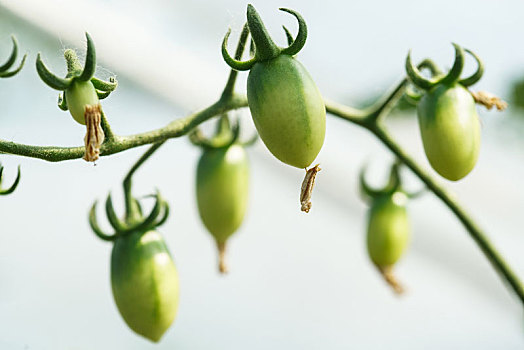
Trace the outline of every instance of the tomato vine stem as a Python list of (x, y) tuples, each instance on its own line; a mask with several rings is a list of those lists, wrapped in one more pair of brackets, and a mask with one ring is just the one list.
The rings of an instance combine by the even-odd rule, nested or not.
[[(210, 106), (183, 118), (176, 119), (164, 127), (149, 131), (129, 136), (119, 136), (115, 135), (110, 139), (103, 143), (100, 150), (100, 156), (107, 156), (141, 146), (154, 143), (165, 141), (169, 139), (184, 136), (195, 127), (204, 122), (216, 116), (222, 115), (226, 112), (236, 109), (247, 107), (247, 98), (243, 95), (234, 94), (229, 98), (220, 100)], [(57, 162), (81, 158), (86, 150), (83, 146), (73, 147), (42, 146), (22, 144), (0, 139), (0, 153), (23, 156), (40, 159), (52, 162)]]
[[(519, 278), (492, 244), (485, 234), (460, 204), (399, 146), (387, 131), (383, 124), (383, 118), (388, 114), (404, 93), (409, 81), (405, 78), (388, 94), (370, 107), (365, 109), (358, 109), (327, 100), (325, 104), (328, 113), (366, 128), (373, 134), (425, 184), (456, 216), (482, 251), (503, 280), (506, 281), (524, 305), (524, 288)], [(199, 111), (175, 120), (161, 128), (129, 136), (119, 136), (113, 133), (104, 115), (102, 115), (102, 126), (106, 135), (106, 141), (102, 144), (100, 156), (106, 156), (114, 154), (144, 145), (152, 144), (151, 148), (143, 155), (131, 169), (124, 182), (124, 191), (130, 191), (131, 183), (130, 179), (132, 175), (149, 156), (161, 146), (166, 140), (186, 135), (197, 126), (210, 119), (235, 109), (248, 107), (246, 95), (237, 94), (233, 92), (237, 74), (232, 71), (221, 97), (217, 102)], [(52, 162), (57, 162), (81, 158), (85, 151), (84, 147), (66, 147), (27, 145), (0, 139), (0, 153), (36, 158)], [(430, 60), (425, 60), (417, 67), (429, 69), (433, 76), (441, 74), (437, 66)], [(240, 57), (247, 38), (247, 32), (243, 30), (239, 43), (236, 57)], [(126, 211), (134, 205), (126, 200)]]
[(123, 181), (123, 185), (125, 200), (125, 204), (126, 220), (131, 221), (135, 219), (140, 217), (139, 209), (136, 201), (132, 195), (132, 177), (139, 168), (145, 162), (166, 142), (162, 141), (157, 143), (152, 144), (148, 150), (142, 155), (130, 169), (125, 177)]
[[(405, 78), (384, 98), (366, 110), (357, 110), (350, 107), (326, 101), (326, 108), (328, 113), (366, 128), (373, 134), (403, 163), (449, 208), (462, 224), (497, 272), (502, 280), (506, 281), (524, 305), (524, 287), (520, 279), (493, 245), (486, 235), (473, 219), (457, 201), (453, 198), (451, 194), (426, 172), (391, 136), (382, 122), (383, 117), (389, 113), (394, 105), (402, 96), (409, 82)], [(439, 71), (428, 68), (434, 73)], [(425, 62), (431, 65), (431, 61), (425, 60)]]

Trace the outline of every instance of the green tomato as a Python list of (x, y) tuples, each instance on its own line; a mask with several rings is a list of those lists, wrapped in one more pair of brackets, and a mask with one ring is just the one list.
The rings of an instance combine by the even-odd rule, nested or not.
[(374, 264), (381, 268), (392, 266), (399, 260), (406, 248), (409, 240), (410, 232), (410, 227), (407, 213), (405, 205), (407, 200), (406, 194), (400, 192), (396, 192), (392, 194), (385, 194), (380, 196), (375, 199), (370, 210), (367, 234), (367, 243), (368, 253)]
[(325, 135), (326, 111), (322, 97), (316, 85), (302, 64), (289, 55), (281, 54), (275, 58), (255, 63), (251, 69), (248, 77), (247, 90), (248, 103), (255, 125), (260, 136), (266, 146), (273, 155), (284, 163), (300, 168), (307, 168), (314, 160), (320, 151), (323, 144)]
[(246, 210), (248, 198), (248, 192), (249, 172), (247, 156), (243, 146), (236, 144), (229, 147), (213, 149), (206, 149), (198, 162), (196, 187), (198, 208), (201, 219), (208, 230), (214, 237), (218, 243), (225, 243), (229, 236), (233, 234), (242, 223)]
[(467, 89), (456, 82), (450, 86), (443, 84), (439, 84), (427, 92), (422, 98), (417, 107), (420, 130), (426, 155), (433, 169), (447, 179), (455, 181), (464, 177), (473, 169), (477, 161), (480, 147), (480, 124), (473, 97)]
[(86, 122), (84, 117), (85, 111), (85, 106), (88, 105), (94, 106), (99, 104), (99, 99), (97, 95), (96, 90), (91, 81), (85, 81), (75, 80), (65, 91), (65, 96), (67, 103), (68, 108), (75, 121), (85, 126)]
[(157, 343), (173, 321), (178, 308), (179, 294), (178, 274), (167, 247), (161, 235), (153, 230), (145, 232), (135, 232), (117, 239), (113, 247), (111, 258), (111, 280), (114, 299), (119, 311), (131, 330)]

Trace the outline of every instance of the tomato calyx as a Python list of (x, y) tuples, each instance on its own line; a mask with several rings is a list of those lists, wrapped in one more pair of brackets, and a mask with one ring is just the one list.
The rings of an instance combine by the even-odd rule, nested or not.
[(97, 201), (94, 202), (89, 213), (89, 222), (92, 229), (97, 236), (103, 240), (108, 241), (114, 241), (136, 232), (145, 233), (148, 231), (153, 230), (165, 223), (169, 215), (169, 205), (163, 198), (158, 190), (153, 194), (145, 197), (155, 199), (155, 204), (147, 216), (144, 214), (139, 200), (132, 195), (132, 177), (136, 170), (164, 143), (159, 143), (153, 145), (137, 162), (130, 170), (126, 176), (123, 182), (125, 205), (125, 214), (123, 219), (119, 218), (114, 209), (111, 193), (109, 193), (105, 203), (105, 209), (108, 220), (115, 233), (109, 234), (102, 231), (99, 226), (96, 213)]
[(361, 170), (359, 176), (360, 192), (364, 199), (364, 200), (369, 201), (369, 200), (373, 201), (380, 197), (393, 194), (397, 192), (401, 192), (406, 194), (402, 187), (399, 171), (400, 164), (398, 160), (392, 164), (388, 181), (385, 186), (379, 189), (373, 187), (369, 185), (365, 179), (365, 174), (367, 169), (367, 165), (364, 165)]
[(86, 31), (87, 46), (85, 63), (82, 67), (74, 50), (69, 49), (64, 51), (64, 55), (67, 65), (67, 73), (65, 77), (61, 78), (52, 73), (43, 62), (40, 52), (38, 53), (36, 63), (37, 71), (40, 77), (47, 85), (56, 90), (63, 91), (67, 90), (76, 81), (81, 81), (85, 82), (89, 81), (93, 84), (100, 99), (107, 97), (109, 93), (115, 90), (117, 86), (117, 80), (112, 76), (109, 81), (104, 81), (94, 77), (96, 69), (96, 52), (94, 43), (90, 35)]
[(122, 220), (118, 217), (114, 209), (111, 194), (108, 195), (105, 204), (105, 209), (108, 220), (114, 230), (111, 234), (106, 233), (99, 227), (96, 212), (98, 202), (96, 200), (90, 209), (89, 218), (89, 222), (92, 229), (99, 238), (106, 241), (114, 241), (117, 239), (125, 237), (131, 233), (140, 232), (146, 232), (154, 229), (162, 225), (167, 219), (169, 215), (169, 206), (157, 190), (157, 193), (147, 196), (155, 199), (155, 203), (149, 214), (146, 216), (143, 215), (141, 206), (139, 202), (136, 198), (131, 198), (132, 207), (131, 211), (126, 212), (125, 218)]
[(426, 189), (425, 187), (416, 191), (407, 191), (403, 186), (400, 175), (400, 168), (402, 164), (398, 159), (391, 166), (388, 181), (384, 187), (378, 189), (373, 187), (368, 184), (365, 178), (365, 174), (367, 169), (367, 165), (364, 165), (361, 170), (359, 175), (360, 193), (365, 201), (373, 201), (382, 196), (390, 196), (396, 193), (400, 193), (408, 199), (414, 199), (425, 193)]
[[(408, 53), (405, 64), (407, 75), (411, 82), (418, 88), (425, 90), (429, 90), (440, 84), (451, 85), (458, 83), (467, 88), (480, 80), (484, 72), (484, 66), (480, 58), (473, 52), (467, 49), (464, 49), (456, 43), (452, 43), (455, 49), (455, 58), (453, 66), (445, 75), (440, 72), (436, 72), (432, 78), (427, 78), (423, 76), (418, 68), (413, 63), (411, 57), (411, 49)], [(477, 70), (470, 76), (466, 78), (460, 79), (464, 66), (465, 59), (464, 54), (465, 52), (471, 55), (475, 60), (477, 64)]]
[(16, 61), (18, 54), (18, 43), (15, 36), (11, 36), (12, 44), (12, 49), (11, 53), (8, 58), (4, 64), (0, 65), (0, 78), (6, 78), (11, 77), (15, 75), (20, 72), (24, 65), (27, 57), (27, 54), (24, 55), (18, 67), (13, 70), (9, 71), (9, 69), (13, 66)]
[(20, 166), (18, 166), (17, 175), (13, 183), (10, 187), (6, 188), (1, 188), (1, 186), (3, 178), (3, 172), (4, 168), (0, 163), (0, 195), (7, 195), (13, 193), (17, 187), (19, 183), (21, 176)]
[(231, 123), (227, 114), (220, 117), (213, 137), (207, 138), (203, 133), (199, 127), (195, 128), (189, 135), (190, 142), (194, 145), (202, 148), (206, 150), (228, 148), (235, 144), (239, 144), (242, 146), (246, 147), (250, 146), (256, 142), (258, 138), (257, 134), (245, 141), (239, 141), (240, 133), (240, 127), (238, 119)]
[(284, 48), (278, 47), (274, 42), (267, 31), (263, 22), (254, 7), (248, 3), (247, 12), (247, 23), (252, 39), (251, 52), (253, 57), (246, 61), (237, 60), (230, 56), (227, 50), (227, 45), (231, 30), (230, 28), (223, 39), (222, 48), (222, 52), (223, 58), (228, 65), (233, 69), (243, 71), (251, 69), (255, 63), (270, 60), (275, 58), (282, 54), (292, 56), (296, 55), (304, 46), (307, 38), (307, 26), (304, 20), (300, 14), (293, 10), (285, 8), (278, 9), (292, 15), (297, 19), (299, 28), (296, 38), (293, 39), (287, 28), (284, 27), (288, 41), (288, 47)]

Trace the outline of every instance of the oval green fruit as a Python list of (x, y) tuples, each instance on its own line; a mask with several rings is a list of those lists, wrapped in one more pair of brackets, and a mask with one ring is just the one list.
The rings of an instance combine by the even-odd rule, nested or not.
[(300, 168), (307, 168), (314, 160), (320, 151), (324, 141), (326, 124), (326, 109), (321, 95), (315, 83), (302, 64), (289, 55), (281, 54), (275, 58), (255, 63), (251, 69), (248, 77), (247, 90), (248, 103), (255, 125), (260, 136), (266, 146), (273, 155), (284, 163)]
[(417, 108), (420, 130), (426, 155), (433, 169), (446, 179), (456, 181), (467, 175), (474, 167), (478, 158), (480, 146), (480, 125), (474, 99), (466, 88), (456, 83), (451, 85), (439, 84), (427, 92), (420, 101)]
[(381, 268), (393, 266), (399, 260), (406, 248), (409, 240), (410, 228), (407, 212), (405, 206), (407, 199), (406, 195), (400, 191), (395, 193), (382, 195), (374, 200), (370, 210), (367, 234), (367, 246), (369, 255), (374, 264)]
[(111, 258), (111, 281), (114, 299), (120, 313), (130, 328), (137, 333), (157, 343), (172, 323), (177, 312), (179, 297), (179, 285), (177, 271), (167, 247), (161, 235), (153, 230), (145, 232), (135, 232), (117, 239), (113, 247)]
[(212, 149), (205, 149), (198, 163), (197, 170), (197, 179), (196, 183), (197, 201), (200, 216), (205, 226), (214, 237), (217, 243), (225, 243), (229, 236), (235, 232), (242, 223), (246, 210), (248, 198), (249, 170), (246, 152), (241, 145), (234, 144), (228, 147)]
[(95, 106), (99, 104), (99, 99), (97, 95), (96, 90), (91, 81), (81, 81), (77, 79), (65, 91), (65, 96), (67, 103), (68, 108), (75, 121), (83, 125), (87, 124), (86, 123), (85, 118), (85, 105)]

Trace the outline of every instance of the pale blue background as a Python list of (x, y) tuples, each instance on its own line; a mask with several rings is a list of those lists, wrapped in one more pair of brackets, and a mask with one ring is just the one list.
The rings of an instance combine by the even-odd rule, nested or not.
[[(318, 159), (322, 165), (314, 195), (312, 211), (308, 216), (299, 212), (298, 189), (304, 173), (275, 161), (260, 142), (250, 153), (252, 172), (250, 207), (245, 223), (231, 242), (229, 254), (230, 274), (223, 278), (216, 273), (214, 245), (199, 220), (194, 197), (194, 171), (199, 152), (184, 139), (170, 141), (137, 173), (135, 191), (138, 195), (151, 193), (157, 186), (172, 205), (172, 215), (162, 231), (177, 263), (181, 286), (180, 308), (176, 321), (157, 346), (137, 336), (126, 327), (113, 304), (109, 281), (110, 244), (99, 241), (87, 226), (87, 210), (95, 199), (103, 199), (111, 189), (117, 203), (121, 202), (120, 182), (127, 169), (144, 149), (130, 151), (100, 160), (96, 168), (80, 160), (54, 164), (41, 161), (3, 156), (7, 184), (13, 179), (17, 165), (22, 164), (22, 182), (14, 195), (0, 199), (0, 349), (351, 349), (495, 349), (521, 349), (524, 345), (523, 309), (511, 292), (507, 290), (457, 220), (430, 194), (410, 204), (413, 232), (411, 250), (398, 265), (397, 274), (409, 289), (406, 297), (396, 298), (380, 279), (365, 253), (364, 235), (366, 206), (358, 199), (356, 177), (363, 161), (372, 160), (370, 180), (380, 183), (389, 155), (371, 135), (355, 126), (329, 117), (326, 143)], [(40, 50), (54, 71), (64, 72), (61, 50), (65, 47), (82, 47), (82, 31), (92, 32), (99, 52), (99, 73), (106, 78), (112, 71), (118, 75), (120, 87), (103, 105), (116, 133), (127, 134), (155, 128), (213, 102), (228, 73), (219, 51), (221, 39), (230, 24), (237, 34), (244, 20), (245, 1), (137, 2), (122, 1), (62, 1), (64, 6), (50, 9), (65, 16), (80, 12), (80, 21), (57, 20), (38, 10), (37, 2), (0, 0), (0, 54), (9, 50), (9, 33), (16, 33), (23, 50), (31, 53), (26, 67), (18, 77), (0, 81), (0, 138), (35, 144), (80, 145), (85, 131), (56, 106), (57, 93), (40, 82), (33, 67), (36, 54)], [(488, 70), (477, 87), (507, 97), (510, 81), (524, 73), (524, 47), (522, 43), (524, 4), (520, 1), (365, 1), (279, 2), (271, 0), (254, 2), (274, 36), (284, 44), (281, 23), (297, 28), (291, 18), (276, 11), (281, 5), (299, 10), (309, 23), (309, 41), (298, 57), (308, 68), (325, 96), (350, 103), (381, 93), (401, 78), (406, 51), (412, 47), (416, 58), (431, 56), (444, 67), (452, 64), (451, 40), (476, 51), (484, 60)], [(443, 181), (481, 224), (520, 276), (524, 277), (522, 214), (524, 210), (524, 172), (521, 112), (488, 113), (480, 108), (483, 127), (483, 143), (478, 166), (464, 181), (454, 184)], [(189, 69), (189, 77), (174, 77), (154, 71), (150, 61), (173, 44), (204, 64), (202, 71)], [(391, 121), (391, 128), (403, 145), (427, 168), (414, 116)], [(132, 38), (113, 39), (116, 33), (137, 29), (155, 37), (158, 51), (143, 52), (139, 44), (132, 59), (118, 56)], [(97, 21), (111, 16), (135, 24), (128, 28), (118, 22), (106, 36), (96, 31), (111, 24)], [(126, 61), (143, 62), (151, 80), (139, 74), (136, 66), (115, 65), (115, 57)], [(13, 15), (6, 7), (31, 20), (34, 26)], [(169, 82), (185, 91), (164, 89)], [(414, 189), (419, 184), (406, 172)], [(244, 90), (244, 73), (237, 88)], [(195, 98), (176, 98), (184, 93)], [(48, 1), (48, 7), (61, 1)]]

